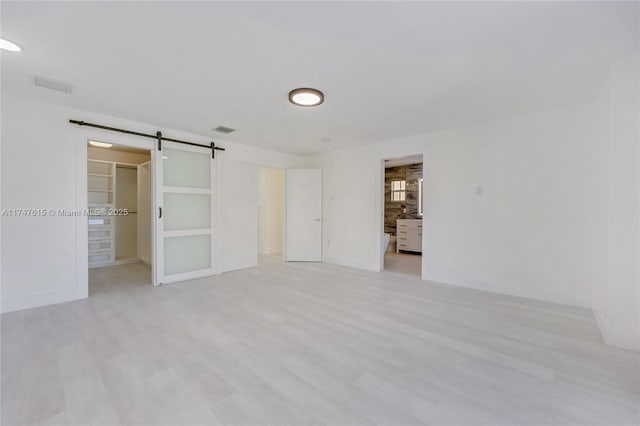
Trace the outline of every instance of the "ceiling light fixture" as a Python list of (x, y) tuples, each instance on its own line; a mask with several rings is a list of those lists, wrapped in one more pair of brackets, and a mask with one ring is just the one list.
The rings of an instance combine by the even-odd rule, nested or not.
[(16, 44), (10, 41), (0, 38), (0, 49), (9, 51), (13, 52), (17, 52), (21, 51), (21, 48)]
[(289, 92), (289, 101), (294, 104), (300, 106), (309, 107), (318, 106), (324, 102), (324, 94), (320, 91), (316, 89), (310, 88), (298, 88)]
[(236, 129), (231, 128), (224, 126), (219, 126), (211, 130), (222, 133), (227, 134), (234, 132)]
[(98, 147), (104, 148), (108, 148), (112, 147), (112, 145), (111, 143), (107, 143), (90, 140), (89, 143), (91, 145)]

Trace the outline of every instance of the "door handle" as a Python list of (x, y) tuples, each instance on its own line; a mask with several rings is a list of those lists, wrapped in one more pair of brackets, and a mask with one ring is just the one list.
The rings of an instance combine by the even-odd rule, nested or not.
[(159, 207), (159, 217), (157, 218), (161, 219), (162, 217), (162, 207)]
[(319, 222), (322, 220), (319, 218), (315, 218), (317, 219), (313, 219), (313, 221)]

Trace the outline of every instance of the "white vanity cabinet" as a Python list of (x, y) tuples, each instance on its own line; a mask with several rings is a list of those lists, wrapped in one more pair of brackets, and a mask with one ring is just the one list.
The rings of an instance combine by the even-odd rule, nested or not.
[(422, 219), (397, 219), (397, 252), (403, 251), (418, 252), (422, 252)]

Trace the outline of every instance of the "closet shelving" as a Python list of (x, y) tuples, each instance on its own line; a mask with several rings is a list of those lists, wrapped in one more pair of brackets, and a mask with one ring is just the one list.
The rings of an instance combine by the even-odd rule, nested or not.
[[(115, 260), (115, 216), (88, 216), (88, 259), (89, 267), (94, 267), (112, 264)], [(115, 163), (89, 159), (87, 164), (88, 184), (88, 205), (91, 210), (100, 209), (109, 209), (114, 207), (115, 193)]]

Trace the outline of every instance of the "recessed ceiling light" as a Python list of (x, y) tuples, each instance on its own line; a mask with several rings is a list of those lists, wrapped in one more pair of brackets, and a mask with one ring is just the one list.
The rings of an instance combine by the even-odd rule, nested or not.
[(289, 101), (294, 104), (300, 106), (310, 107), (319, 105), (324, 102), (324, 94), (320, 91), (316, 89), (310, 88), (298, 88), (289, 92)]
[(0, 49), (9, 51), (13, 52), (17, 52), (21, 51), (21, 48), (16, 44), (10, 41), (0, 38)]
[(98, 147), (104, 148), (108, 148), (112, 147), (112, 145), (111, 143), (107, 143), (90, 140), (89, 143), (91, 145)]

